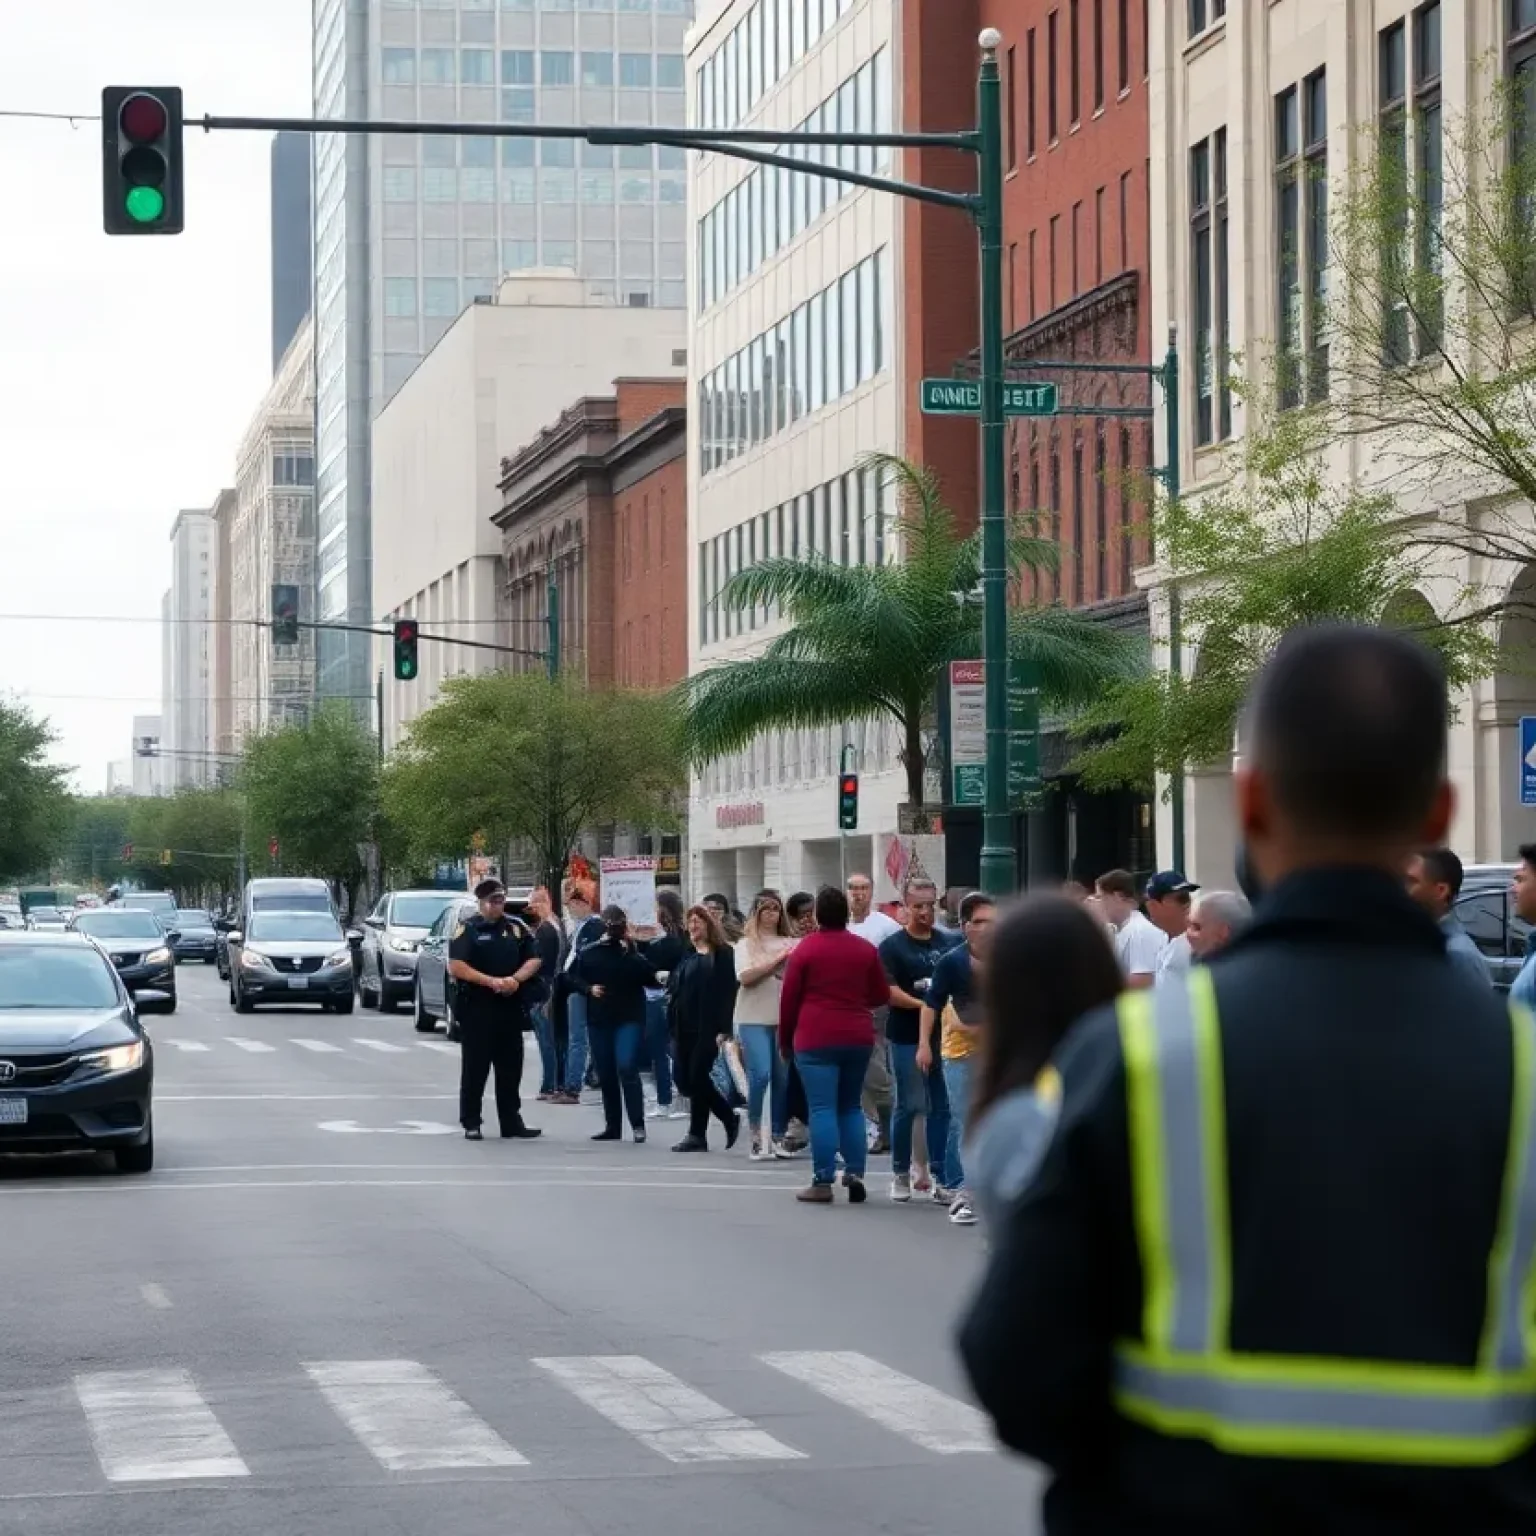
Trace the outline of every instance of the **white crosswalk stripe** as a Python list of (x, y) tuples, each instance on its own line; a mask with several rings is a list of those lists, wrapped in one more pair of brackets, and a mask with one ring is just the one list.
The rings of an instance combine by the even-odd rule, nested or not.
[(379, 1463), (391, 1471), (410, 1471), (525, 1466), (528, 1461), (499, 1437), (470, 1407), (420, 1364), (407, 1360), (315, 1362), (305, 1368), (336, 1412)]
[(381, 1053), (404, 1053), (408, 1052), (408, 1047), (394, 1043), (372, 1038), (362, 1037), (353, 1037), (353, 1043)]
[(224, 1037), (239, 1049), (252, 1054), (263, 1054), (275, 1052), (275, 1047), (265, 1042), (241, 1037)]
[(923, 1448), (943, 1455), (991, 1451), (996, 1444), (986, 1418), (978, 1409), (858, 1352), (813, 1351), (769, 1353), (758, 1357), (768, 1365), (809, 1386), (831, 1400), (856, 1411)]
[(419, 1047), (435, 1052), (459, 1055), (459, 1046), (448, 1042), (435, 1040), (422, 1040), (417, 1042)]
[(804, 1456), (641, 1356), (586, 1356), (535, 1359), (533, 1363), (546, 1371), (584, 1403), (672, 1462), (798, 1459)]
[(210, 1048), (206, 1042), (192, 1040), (170, 1039), (159, 1042), (171, 1046), (180, 1051), (189, 1052), (208, 1052)]
[(316, 1053), (343, 1053), (343, 1048), (331, 1042), (308, 1038), (292, 1037), (291, 1043), (303, 1049)]
[(216, 1479), (248, 1476), (248, 1468), (187, 1372), (175, 1369), (84, 1374), (73, 1381), (103, 1472), (112, 1482), (133, 1482)]

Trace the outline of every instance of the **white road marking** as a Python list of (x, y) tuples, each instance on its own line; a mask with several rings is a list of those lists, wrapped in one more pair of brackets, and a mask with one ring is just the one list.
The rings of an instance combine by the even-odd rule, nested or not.
[(785, 1445), (642, 1356), (591, 1356), (535, 1359), (533, 1363), (550, 1374), (587, 1405), (667, 1459), (678, 1463), (732, 1460), (802, 1459), (803, 1453)]
[(160, 1310), (169, 1310), (172, 1306), (171, 1299), (163, 1287), (157, 1283), (144, 1283), (140, 1288), (141, 1295), (146, 1304), (152, 1308)]
[(758, 1356), (766, 1364), (807, 1385), (833, 1401), (854, 1410), (921, 1447), (942, 1454), (986, 1452), (995, 1449), (995, 1440), (985, 1416), (978, 1409), (858, 1352), (810, 1351), (771, 1353)]
[(332, 1407), (364, 1446), (387, 1470), (398, 1471), (526, 1466), (528, 1460), (510, 1446), (464, 1402), (419, 1363), (407, 1360), (317, 1362), (305, 1367)]
[(417, 1042), (418, 1047), (432, 1051), (455, 1055), (460, 1055), (460, 1047), (455, 1044), (443, 1041), (431, 1040), (422, 1040)]
[(177, 1369), (85, 1374), (76, 1377), (74, 1383), (103, 1473), (113, 1483), (246, 1477), (250, 1471), (188, 1374)]
[(156, 1109), (169, 1103), (280, 1102), (298, 1103), (317, 1102), (400, 1102), (457, 1101), (458, 1094), (420, 1092), (392, 1094), (344, 1093), (310, 1094), (155, 1094)]
[(232, 1044), (238, 1048), (249, 1053), (256, 1054), (273, 1053), (276, 1049), (271, 1045), (261, 1041), (239, 1037), (224, 1037)]
[(189, 1182), (154, 1181), (129, 1185), (105, 1182), (89, 1183), (71, 1179), (54, 1184), (10, 1185), (0, 1187), (0, 1206), (7, 1201), (52, 1196), (67, 1196), (71, 1198), (102, 1197), (124, 1200), (167, 1192), (295, 1189), (416, 1188), (513, 1188), (591, 1190), (630, 1189), (731, 1191), (770, 1194), (780, 1199), (803, 1185), (803, 1180), (741, 1184), (720, 1180), (632, 1179), (600, 1180), (588, 1178), (489, 1178), (242, 1180)]
[(294, 1037), (290, 1042), (304, 1049), (317, 1053), (342, 1053), (343, 1048), (331, 1042), (320, 1040)]
[(210, 1048), (207, 1043), (195, 1040), (171, 1039), (161, 1039), (159, 1043), (172, 1046), (180, 1051), (193, 1052), (207, 1052)]
[(327, 1132), (351, 1134), (426, 1135), (454, 1134), (461, 1129), (457, 1125), (417, 1120), (406, 1120), (392, 1126), (371, 1126), (363, 1125), (354, 1120), (336, 1120), (317, 1123), (317, 1128)]
[(408, 1052), (408, 1047), (386, 1041), (364, 1037), (353, 1037), (353, 1042), (364, 1047), (383, 1053), (404, 1053)]

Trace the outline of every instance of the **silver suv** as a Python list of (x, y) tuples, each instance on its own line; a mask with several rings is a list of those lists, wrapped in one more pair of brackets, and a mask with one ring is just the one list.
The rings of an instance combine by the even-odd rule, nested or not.
[(364, 1008), (377, 1007), (387, 1012), (413, 996), (417, 953), (422, 940), (447, 906), (463, 900), (463, 892), (451, 890), (411, 890), (385, 893), (365, 920), (360, 957), (359, 992)]

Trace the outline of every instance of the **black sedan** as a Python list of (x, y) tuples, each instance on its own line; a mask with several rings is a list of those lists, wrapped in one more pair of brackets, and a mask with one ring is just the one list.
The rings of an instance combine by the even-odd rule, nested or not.
[(168, 933), (153, 912), (111, 908), (82, 911), (72, 919), (72, 929), (97, 941), (107, 953), (128, 991), (142, 1000), (144, 1008), (173, 1014), (178, 1006), (174, 945), (180, 934), (174, 929)]
[(0, 1152), (112, 1151), (120, 1173), (148, 1173), (153, 1165), (153, 1060), (151, 1044), (128, 993), (103, 950), (81, 934), (0, 933)]
[(195, 909), (178, 909), (173, 924), (177, 936), (172, 946), (176, 961), (197, 961), (207, 964), (215, 964), (218, 945), (218, 937), (212, 916), (206, 911)]

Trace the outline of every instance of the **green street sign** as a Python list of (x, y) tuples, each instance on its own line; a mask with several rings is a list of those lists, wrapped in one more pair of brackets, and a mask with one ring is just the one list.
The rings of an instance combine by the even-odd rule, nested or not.
[[(949, 664), (951, 804), (957, 806), (984, 806), (986, 797), (984, 666), (979, 661), (960, 661)], [(1028, 664), (1017, 660), (1010, 663), (1008, 685), (1008, 800), (1015, 809), (1026, 804), (1041, 790), (1040, 757), (1040, 690), (1037, 670)]]
[[(980, 415), (981, 387), (979, 380), (930, 378), (920, 381), (920, 408), (923, 413), (941, 415)], [(1031, 383), (1005, 382), (1002, 387), (1005, 416), (1026, 417), (1051, 416), (1058, 412), (1058, 389), (1055, 383)]]
[(952, 804), (959, 806), (984, 806), (986, 773), (984, 764), (958, 764), (953, 767)]

